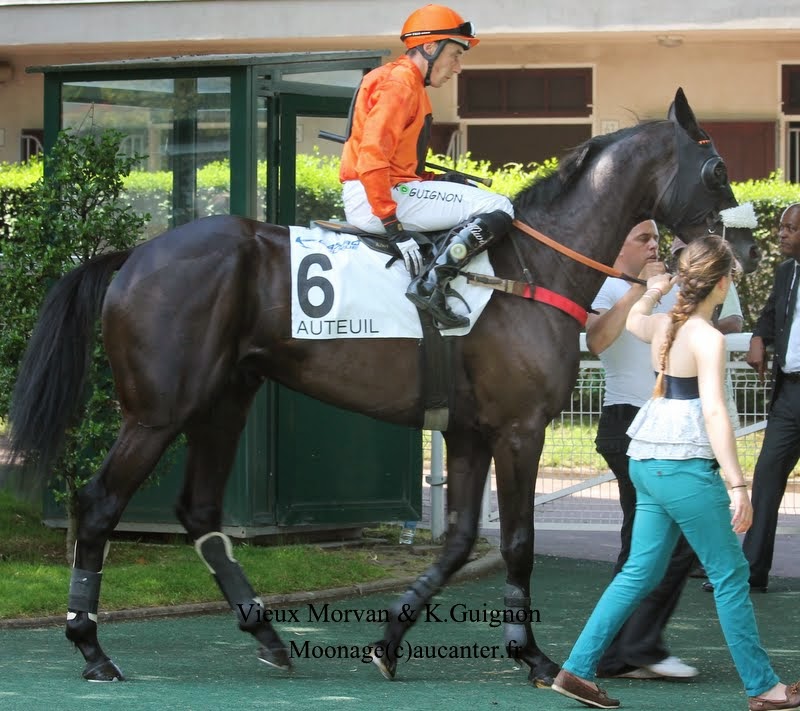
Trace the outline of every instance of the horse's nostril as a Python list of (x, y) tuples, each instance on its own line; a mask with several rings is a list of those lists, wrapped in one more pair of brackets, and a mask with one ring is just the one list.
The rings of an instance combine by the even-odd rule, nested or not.
[(761, 255), (760, 251), (758, 247), (754, 245), (754, 246), (751, 247), (749, 251), (749, 255), (751, 259), (760, 259)]

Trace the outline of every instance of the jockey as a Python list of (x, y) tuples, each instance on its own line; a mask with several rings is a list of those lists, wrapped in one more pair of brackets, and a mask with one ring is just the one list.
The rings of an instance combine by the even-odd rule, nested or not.
[[(387, 235), (413, 278), (406, 295), (418, 308), (430, 311), (441, 328), (465, 327), (470, 320), (451, 311), (446, 302), (447, 286), (463, 265), (508, 231), (514, 210), (508, 198), (479, 188), (452, 173), (432, 174), (424, 166), (429, 145), (432, 108), (425, 86), (440, 87), (461, 71), (461, 55), (479, 42), (472, 25), (450, 8), (429, 4), (411, 13), (402, 28), (401, 38), (407, 49), (405, 54), (365, 75), (354, 98), (340, 167), (346, 221), (364, 231)], [(456, 227), (430, 265), (425, 270), (417, 238), (420, 231), (443, 231)]]

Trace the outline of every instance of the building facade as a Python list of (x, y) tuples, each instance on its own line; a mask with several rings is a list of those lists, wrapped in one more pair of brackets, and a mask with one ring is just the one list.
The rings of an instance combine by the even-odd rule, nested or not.
[[(431, 93), (435, 119), (435, 147), (439, 152), (464, 153), (496, 163), (538, 161), (560, 154), (586, 138), (650, 119), (663, 118), (677, 87), (683, 87), (699, 119), (715, 140), (734, 180), (765, 177), (779, 168), (789, 180), (800, 181), (800, 0), (708, 0), (700, 5), (689, 0), (662, 3), (651, 0), (463, 0), (451, 6), (474, 23), (482, 43), (465, 56), (463, 75)], [(394, 56), (403, 50), (398, 34), (405, 17), (422, 2), (377, 0), (75, 0), (0, 0), (0, 161), (20, 161), (37, 150), (43, 122), (43, 78), (25, 71), (27, 67), (78, 62), (178, 55), (387, 49)], [(311, 129), (296, 136), (301, 150), (317, 142)], [(323, 151), (338, 152), (334, 145), (321, 147)]]

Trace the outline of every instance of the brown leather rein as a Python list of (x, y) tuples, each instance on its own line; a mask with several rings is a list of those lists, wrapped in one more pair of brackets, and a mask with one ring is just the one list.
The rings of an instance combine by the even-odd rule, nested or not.
[(630, 282), (646, 286), (646, 282), (638, 278), (630, 276), (622, 272), (583, 255), (550, 238), (533, 228), (517, 219), (514, 219), (512, 224), (529, 236), (557, 251), (582, 264), (610, 276), (623, 279)]

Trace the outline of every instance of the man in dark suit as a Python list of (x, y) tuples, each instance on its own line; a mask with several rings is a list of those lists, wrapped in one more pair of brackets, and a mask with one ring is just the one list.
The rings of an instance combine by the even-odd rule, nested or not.
[(747, 362), (764, 378), (767, 360), (766, 347), (774, 346), (773, 371), (773, 388), (767, 427), (754, 475), (752, 502), (754, 510), (753, 525), (744, 538), (743, 549), (750, 566), (750, 589), (766, 591), (772, 563), (779, 509), (789, 475), (800, 458), (800, 310), (797, 306), (800, 258), (800, 203), (794, 203), (783, 212), (779, 226), (780, 252), (788, 259), (777, 267), (773, 288), (753, 331)]

